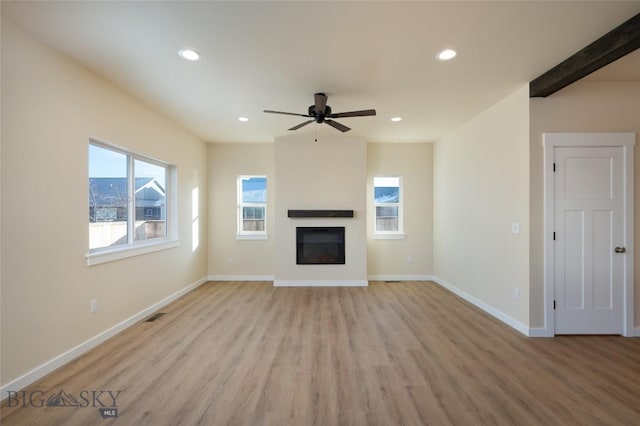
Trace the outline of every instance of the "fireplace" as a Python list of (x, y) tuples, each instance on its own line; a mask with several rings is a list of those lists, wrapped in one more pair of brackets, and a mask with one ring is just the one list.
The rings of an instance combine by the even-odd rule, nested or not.
[(345, 227), (296, 227), (297, 264), (302, 265), (317, 264), (345, 264)]

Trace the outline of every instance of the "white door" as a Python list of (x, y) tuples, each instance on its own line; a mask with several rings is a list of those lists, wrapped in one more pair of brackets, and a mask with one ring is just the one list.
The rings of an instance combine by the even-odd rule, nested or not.
[(622, 334), (624, 321), (624, 264), (625, 248), (624, 209), (625, 205), (624, 156), (623, 147), (554, 147), (554, 230), (555, 334)]

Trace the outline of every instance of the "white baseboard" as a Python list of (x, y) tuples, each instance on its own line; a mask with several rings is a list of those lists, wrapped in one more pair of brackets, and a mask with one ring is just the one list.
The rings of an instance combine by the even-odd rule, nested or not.
[(433, 281), (467, 301), (498, 319), (508, 325), (525, 335), (530, 336), (531, 329), (527, 325), (523, 324), (515, 319), (482, 301), (447, 282), (437, 277), (434, 277)]
[(543, 338), (550, 337), (554, 337), (554, 333), (549, 334), (549, 332), (546, 328), (542, 327), (542, 328), (535, 327), (533, 328), (529, 328), (528, 331), (528, 337)]
[(274, 286), (279, 287), (361, 287), (368, 286), (368, 280), (274, 280)]
[(274, 275), (209, 275), (208, 278), (209, 281), (274, 281)]
[(73, 360), (129, 327), (135, 324), (149, 315), (198, 287), (209, 280), (205, 277), (183, 288), (125, 320), (91, 338), (71, 349), (59, 355), (12, 381), (4, 385), (0, 389), (0, 400), (6, 399), (9, 391), (18, 391), (33, 383), (51, 372)]
[(433, 281), (434, 277), (431, 275), (369, 275), (368, 278), (369, 281)]

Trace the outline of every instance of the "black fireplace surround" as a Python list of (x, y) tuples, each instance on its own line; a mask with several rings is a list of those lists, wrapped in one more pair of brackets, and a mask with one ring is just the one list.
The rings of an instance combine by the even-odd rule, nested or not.
[(296, 232), (297, 264), (302, 265), (316, 265), (339, 264), (345, 264), (345, 227), (297, 227)]

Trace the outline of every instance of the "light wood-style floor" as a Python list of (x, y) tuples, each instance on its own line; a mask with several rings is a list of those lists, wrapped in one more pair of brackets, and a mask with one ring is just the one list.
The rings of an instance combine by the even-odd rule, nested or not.
[(39, 408), (2, 406), (2, 425), (304, 425), (640, 425), (640, 339), (608, 336), (558, 337), (551, 339), (528, 339), (431, 282), (373, 283), (367, 288), (275, 288), (269, 283), (210, 282), (161, 310), (167, 314), (153, 322), (140, 322), (85, 355), (27, 388), (26, 392), (41, 391), (48, 396), (62, 390), (78, 398), (83, 390), (121, 391), (117, 398), (118, 419), (102, 419), (97, 408), (47, 407)]

